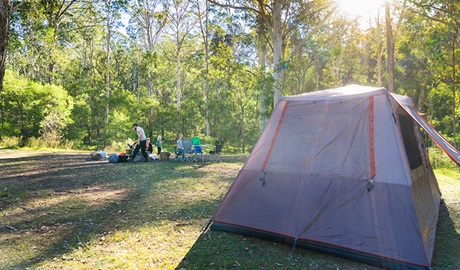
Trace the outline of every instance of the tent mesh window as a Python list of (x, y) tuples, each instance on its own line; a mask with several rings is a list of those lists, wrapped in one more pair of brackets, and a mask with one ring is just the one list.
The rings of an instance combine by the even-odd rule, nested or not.
[(403, 139), (411, 170), (413, 170), (417, 168), (423, 164), (422, 159), (418, 145), (417, 139), (414, 133), (415, 128), (415, 124), (412, 118), (406, 113), (402, 111), (399, 111), (398, 116), (399, 116), (401, 133), (402, 133)]

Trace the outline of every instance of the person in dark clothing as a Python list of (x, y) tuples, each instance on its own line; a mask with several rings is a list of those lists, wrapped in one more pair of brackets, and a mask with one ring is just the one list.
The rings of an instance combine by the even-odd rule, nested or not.
[(144, 158), (144, 161), (147, 162), (149, 161), (149, 157), (146, 151), (146, 146), (147, 138), (143, 129), (136, 123), (135, 122), (132, 126), (132, 127), (136, 132), (138, 136), (138, 140), (137, 138), (135, 149), (134, 148), (132, 159), (131, 157), (130, 161), (134, 161), (135, 158), (140, 149), (141, 151), (141, 153)]

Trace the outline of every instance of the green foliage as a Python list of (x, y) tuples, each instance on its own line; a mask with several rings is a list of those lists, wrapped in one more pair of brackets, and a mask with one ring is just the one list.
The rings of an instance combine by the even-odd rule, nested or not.
[(135, 138), (135, 134), (132, 129), (129, 117), (125, 114), (118, 111), (114, 111), (111, 115), (107, 133), (107, 137), (110, 138), (109, 146), (115, 142), (123, 142), (130, 138)]
[[(274, 74), (273, 41), (264, 22), (271, 20), (271, 11), (264, 6), (252, 6), (252, 2), (246, 0), (248, 9), (236, 10), (211, 4), (207, 6), (208, 21), (198, 17), (199, 2), (194, 5), (182, 5), (184, 14), (190, 14), (174, 29), (173, 8), (164, 8), (163, 3), (127, 1), (112, 1), (109, 7), (106, 2), (92, 1), (52, 1), (26, 2), (12, 15), (7, 67), (24, 77), (10, 74), (0, 101), (0, 136), (21, 137), (24, 146), (32, 137), (31, 145), (59, 145), (71, 143), (77, 148), (103, 148), (126, 140), (120, 127), (124, 127), (135, 121), (140, 123), (150, 137), (160, 135), (173, 143), (178, 132), (190, 137), (206, 134), (208, 124), (211, 137), (225, 142), (227, 146), (237, 152), (245, 152), (252, 148), (260, 133), (261, 108), (267, 120), (273, 110)], [(332, 13), (332, 3), (328, 0), (292, 2), (291, 12), (287, 13), (287, 6), (283, 6), (282, 66), (284, 70), (283, 95), (294, 95), (349, 84), (361, 84), (373, 86), (386, 86), (385, 30), (383, 17), (370, 17), (365, 26), (336, 10)], [(400, 25), (394, 24), (396, 61), (396, 92), (410, 96), (418, 109), (428, 113), (429, 120), (442, 134), (457, 139), (460, 128), (457, 118), (460, 113), (458, 87), (459, 83), (458, 8), (452, 1), (441, 1), (445, 8), (434, 11), (430, 5), (416, 5), (409, 1)], [(394, 2), (391, 7), (395, 23), (400, 9), (400, 2)], [(131, 16), (126, 28), (120, 26), (126, 22), (121, 10)], [(205, 36), (210, 45), (205, 52)], [(252, 9), (261, 9), (256, 17)], [(177, 97), (179, 78), (181, 93)], [(110, 42), (108, 38), (107, 22), (110, 29)], [(266, 53), (261, 54), (261, 48), (266, 48)], [(178, 43), (181, 51), (177, 55)]]
[(0, 148), (5, 149), (15, 149), (19, 148), (22, 140), (23, 139), (19, 137), (3, 136), (4, 137), (0, 137)]
[(30, 81), (12, 73), (11, 71), (7, 71), (4, 84), (4, 90), (1, 94), (1, 101), (0, 105), (4, 116), (1, 120), (5, 127), (0, 131), (2, 136), (20, 136), (26, 140), (31, 137), (41, 136), (46, 141), (48, 145), (59, 145), (62, 138), (62, 132), (72, 120), (70, 114), (73, 107), (73, 100), (62, 87), (48, 84), (44, 85)]
[(446, 168), (451, 169), (458, 169), (458, 167), (454, 161), (450, 158), (447, 155), (443, 150), (436, 146), (429, 148), (429, 154), (430, 162), (433, 168), (436, 169)]

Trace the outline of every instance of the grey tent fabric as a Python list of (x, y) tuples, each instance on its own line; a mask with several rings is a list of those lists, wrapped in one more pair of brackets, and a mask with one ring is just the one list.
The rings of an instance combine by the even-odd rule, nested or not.
[(352, 85), (344, 87), (281, 98), (266, 127), (221, 204), (212, 217), (211, 229), (229, 231), (277, 240), (336, 254), (390, 268), (424, 269), (431, 266), (441, 193), (430, 164), (416, 120), (401, 104), (411, 104), (410, 98), (401, 96), (394, 97), (384, 88), (379, 88)]

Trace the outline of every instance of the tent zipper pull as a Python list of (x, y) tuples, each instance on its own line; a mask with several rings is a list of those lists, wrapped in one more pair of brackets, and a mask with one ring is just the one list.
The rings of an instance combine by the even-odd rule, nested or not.
[(267, 171), (264, 171), (264, 174), (262, 178), (260, 178), (260, 181), (262, 181), (262, 186), (265, 186), (266, 182), (265, 180), (266, 172)]
[(373, 179), (369, 179), (368, 181), (367, 188), (367, 192), (369, 192), (373, 190), (374, 188), (374, 186)]

